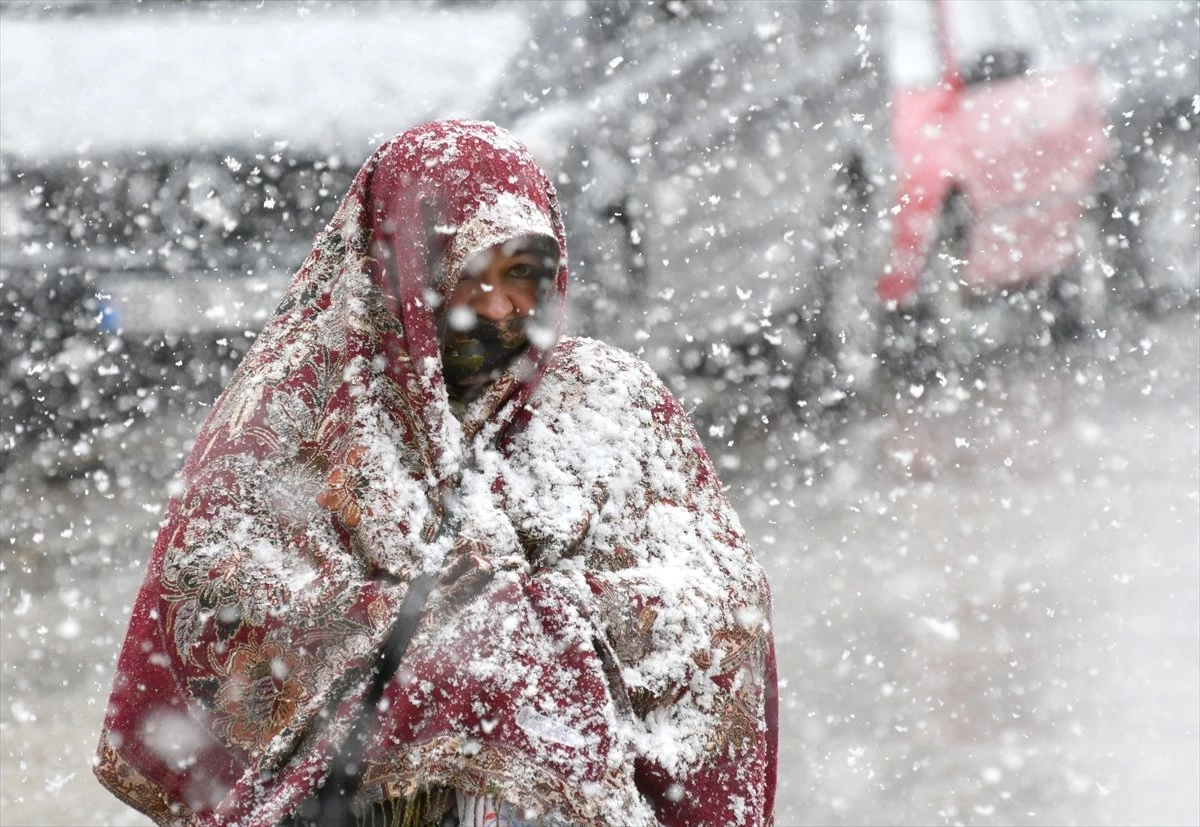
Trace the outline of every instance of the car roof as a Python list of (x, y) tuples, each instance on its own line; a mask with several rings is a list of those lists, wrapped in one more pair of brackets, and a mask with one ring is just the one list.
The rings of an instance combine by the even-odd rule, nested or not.
[(129, 12), (131, 5), (106, 14), (35, 16), (6, 14), (0, 26), (0, 144), (4, 154), (41, 158), (148, 148), (259, 146), (285, 140), (293, 149), (339, 149), (352, 155), (366, 154), (375, 144), (412, 125), (436, 117), (477, 117), (516, 49), (526, 40), (526, 20), (516, 7), (478, 7), (466, 11), (422, 4), (361, 3), (320, 7), (269, 4), (208, 5), (192, 11)]

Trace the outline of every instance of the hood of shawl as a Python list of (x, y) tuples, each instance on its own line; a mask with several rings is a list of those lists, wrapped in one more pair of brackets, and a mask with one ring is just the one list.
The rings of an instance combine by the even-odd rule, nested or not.
[(360, 201), (359, 219), (369, 228), (371, 277), (404, 329), (407, 354), (418, 364), (429, 366), (427, 378), (435, 385), (440, 383), (441, 349), (436, 320), (437, 308), (449, 298), (468, 259), (493, 245), (519, 237), (537, 236), (551, 241), (558, 252), (558, 266), (538, 308), (548, 335), (540, 336), (509, 369), (514, 378), (503, 393), (489, 394), (491, 411), (517, 393), (522, 401), (543, 373), (565, 324), (567, 275), (566, 243), (556, 194), (548, 177), (518, 138), (491, 122), (445, 119), (416, 127), (385, 143), (365, 166), (347, 202)]
[(448, 296), (454, 289), (467, 262), (476, 255), (496, 245), (521, 237), (535, 236), (548, 239), (561, 257), (551, 218), (526, 197), (511, 193), (499, 193), (494, 202), (484, 202), (477, 211), (455, 230), (447, 247), (438, 290), (442, 296)]

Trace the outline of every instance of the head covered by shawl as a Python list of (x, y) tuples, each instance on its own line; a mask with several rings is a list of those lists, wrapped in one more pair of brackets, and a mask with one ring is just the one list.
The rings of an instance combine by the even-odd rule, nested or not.
[[(514, 413), (532, 390), (553, 349), (531, 345), (460, 423), (448, 412), (435, 310), (449, 295), (464, 262), (493, 244), (522, 235), (550, 236), (560, 252), (558, 270), (541, 304), (556, 340), (561, 327), (567, 274), (565, 244), (554, 189), (523, 147), (505, 131), (487, 123), (442, 121), (411, 129), (381, 146), (362, 167), (346, 197), (203, 426), (183, 472), (184, 490), (168, 507), (118, 670), (101, 756), (124, 765), (111, 782), (162, 786), (164, 799), (209, 809), (245, 768), (271, 762), (323, 707), (345, 668), (363, 663), (411, 576), (438, 565), (447, 548), (436, 541), (445, 515), (445, 493), (459, 473), (463, 436), (505, 405)], [(186, 757), (212, 761), (206, 781), (167, 743), (182, 732)], [(246, 685), (239, 669), (260, 661), (270, 687)]]
[[(378, 649), (414, 576), (473, 559), (497, 575), (479, 596), (433, 598), (381, 714), (363, 796), (404, 796), (430, 784), (498, 794), (510, 801), (579, 824), (689, 822), (708, 811), (723, 823), (761, 824), (771, 816), (774, 780), (774, 667), (767, 586), (686, 416), (644, 364), (586, 339), (558, 342), (565, 312), (566, 248), (554, 188), (523, 147), (503, 129), (481, 122), (439, 121), (404, 132), (373, 153), (204, 424), (165, 514), (117, 667), (95, 773), (111, 791), (161, 824), (275, 825), (312, 792), (349, 727)], [(454, 416), (443, 379), (438, 314), (472, 256), (514, 238), (532, 238), (557, 250), (557, 268), (542, 294), (535, 321), (542, 329), (480, 397)]]

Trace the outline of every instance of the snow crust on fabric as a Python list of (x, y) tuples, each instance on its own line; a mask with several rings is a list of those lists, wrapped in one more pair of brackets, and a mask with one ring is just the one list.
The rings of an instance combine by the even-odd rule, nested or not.
[[(657, 378), (639, 359), (594, 341), (559, 338), (565, 312), (566, 248), (553, 187), (518, 143), (491, 123), (437, 121), (396, 137), (374, 153), (200, 431), (159, 534), (118, 666), (96, 773), (113, 792), (160, 823), (276, 825), (312, 792), (355, 716), (368, 671), (413, 576), (452, 563), (466, 567), (479, 592), (436, 588), (401, 668), (389, 686), (367, 754), (360, 797), (366, 802), (410, 795), (425, 785), (496, 794), (536, 817), (582, 824), (710, 823), (759, 825), (771, 817), (775, 769), (774, 665), (768, 588), (691, 423)], [(558, 268), (541, 302), (546, 330), (459, 419), (450, 412), (433, 309), (446, 300), (466, 259), (491, 243), (532, 233), (554, 238)]]

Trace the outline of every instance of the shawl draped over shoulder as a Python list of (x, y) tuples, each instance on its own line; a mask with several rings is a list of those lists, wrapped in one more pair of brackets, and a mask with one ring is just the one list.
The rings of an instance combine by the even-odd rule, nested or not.
[[(567, 282), (566, 247), (554, 188), (520, 143), (492, 123), (442, 120), (403, 132), (373, 153), (205, 421), (166, 510), (120, 656), (98, 753), (97, 776), (115, 795), (163, 825), (276, 825), (319, 785), (357, 710), (377, 653), (413, 577), (424, 571), (484, 571), (472, 592), (435, 589), (404, 661), (387, 688), (368, 747), (360, 796), (364, 802), (406, 796), (433, 785), (499, 796), (551, 821), (585, 825), (677, 824), (762, 825), (772, 820), (776, 767), (777, 701), (768, 585), (695, 432), (682, 408), (640, 359), (595, 341), (561, 337)], [(554, 240), (560, 255), (529, 346), (483, 396), (454, 416), (443, 381), (435, 308), (448, 297), (466, 259), (500, 241), (531, 235)]]

